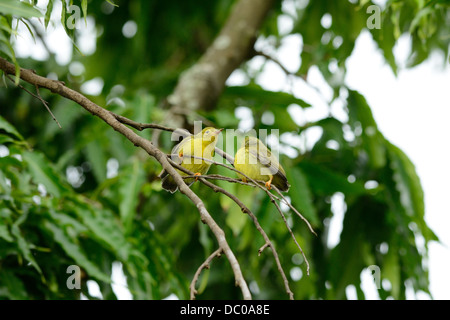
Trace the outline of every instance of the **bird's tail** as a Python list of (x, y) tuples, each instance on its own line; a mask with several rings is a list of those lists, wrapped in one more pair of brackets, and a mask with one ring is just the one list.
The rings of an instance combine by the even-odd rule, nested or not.
[(172, 193), (176, 192), (178, 188), (178, 186), (172, 177), (168, 174), (167, 174), (163, 177), (162, 178), (162, 187), (163, 189)]
[(173, 178), (164, 170), (159, 174), (159, 176), (161, 179), (162, 183), (162, 187), (163, 189), (172, 193), (176, 192), (178, 188), (178, 187)]
[(284, 174), (278, 174), (274, 176), (273, 184), (278, 187), (279, 190), (282, 191), (286, 192), (289, 190), (290, 186), (290, 185), (287, 179)]
[(279, 188), (281, 190), (279, 191), (283, 191), (285, 192), (289, 191), (290, 187), (290, 185), (287, 180), (282, 180), (282, 181)]

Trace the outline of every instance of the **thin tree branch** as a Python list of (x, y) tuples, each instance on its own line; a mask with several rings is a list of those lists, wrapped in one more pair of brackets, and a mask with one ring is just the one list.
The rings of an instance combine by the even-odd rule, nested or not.
[(156, 124), (150, 123), (139, 123), (117, 114), (111, 111), (109, 111), (111, 115), (112, 115), (121, 123), (132, 127), (138, 130), (138, 131), (142, 131), (145, 129), (155, 129), (172, 132), (176, 131), (176, 129)]
[(191, 300), (195, 300), (195, 295), (197, 294), (197, 290), (195, 288), (196, 282), (197, 282), (202, 270), (205, 269), (209, 269), (211, 261), (216, 257), (220, 257), (223, 251), (224, 250), (220, 247), (209, 256), (199, 267), (194, 275), (192, 282), (191, 280), (190, 289), (190, 298)]
[(313, 229), (311, 225), (307, 219), (290, 203), (276, 186), (272, 186), (272, 187), (284, 201), (284, 203), (298, 215), (307, 225), (310, 231), (316, 236), (317, 236), (317, 234)]
[[(41, 103), (45, 106), (47, 110), (50, 114), (55, 122), (56, 122), (60, 129), (62, 128), (60, 124), (50, 109), (47, 102), (41, 97), (39, 92), (39, 88), (36, 84), (36, 93), (38, 94), (35, 94), (30, 91), (23, 86), (19, 84), (17, 86), (35, 98), (41, 101)], [(15, 82), (7, 73), (6, 76), (11, 82), (15, 83)]]
[[(229, 261), (234, 274), (236, 283), (240, 288), (244, 299), (251, 299), (251, 294), (244, 278), (239, 264), (226, 239), (224, 231), (219, 227), (206, 208), (203, 202), (186, 184), (179, 174), (170, 163), (168, 159), (162, 151), (157, 148), (148, 140), (141, 137), (116, 119), (109, 111), (99, 106), (78, 92), (71, 89), (65, 86), (59, 81), (52, 80), (35, 74), (33, 71), (21, 68), (20, 71), (20, 78), (25, 81), (33, 85), (48, 89), (52, 92), (75, 102), (94, 115), (100, 118), (115, 130), (123, 135), (136, 146), (141, 148), (158, 161), (165, 170), (171, 175), (178, 186), (181, 193), (188, 197), (197, 208), (200, 214), (201, 221), (207, 224), (215, 236), (219, 245), (223, 250), (226, 256)], [(15, 74), (15, 66), (0, 56), (0, 69), (7, 74)]]
[(42, 98), (39, 91), (39, 87), (36, 85), (35, 84), (37, 96), (39, 100), (43, 103), (47, 110), (50, 114), (55, 122), (56, 122), (60, 129), (62, 128), (60, 124), (50, 109), (47, 102)]
[(296, 244), (304, 259), (307, 267), (307, 274), (309, 277), (309, 271), (310, 269), (309, 262), (304, 252), (296, 239), (294, 234), (291, 228), (290, 228), (286, 218), (278, 204), (272, 194), (266, 188), (266, 193), (268, 194), (271, 199), (272, 203), (276, 206), (277, 210), (280, 214), (295, 244)]
[(273, 62), (279, 66), (283, 71), (285, 74), (293, 76), (297, 76), (296, 75), (295, 73), (288, 70), (279, 60), (274, 57), (267, 54), (261, 51), (254, 50), (253, 54), (256, 55), (264, 57), (267, 60), (269, 60)]

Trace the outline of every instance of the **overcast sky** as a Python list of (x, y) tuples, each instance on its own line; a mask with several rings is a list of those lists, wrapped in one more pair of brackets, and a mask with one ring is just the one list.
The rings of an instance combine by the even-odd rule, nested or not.
[[(407, 154), (415, 165), (423, 186), (425, 197), (425, 219), (427, 223), (440, 239), (442, 244), (432, 242), (429, 247), (429, 260), (431, 291), (434, 299), (450, 299), (450, 291), (447, 287), (450, 283), (450, 203), (448, 199), (450, 188), (450, 142), (450, 68), (448, 62), (444, 62), (440, 54), (433, 54), (427, 61), (415, 68), (401, 70), (397, 78), (393, 74), (388, 65), (384, 62), (380, 52), (376, 47), (369, 34), (365, 33), (358, 38), (356, 49), (347, 64), (348, 68), (347, 81), (349, 86), (361, 92), (366, 98), (371, 107), (380, 130), (386, 138), (399, 147)], [(405, 35), (400, 40), (394, 51), (397, 60), (405, 61), (409, 51), (410, 40)]]

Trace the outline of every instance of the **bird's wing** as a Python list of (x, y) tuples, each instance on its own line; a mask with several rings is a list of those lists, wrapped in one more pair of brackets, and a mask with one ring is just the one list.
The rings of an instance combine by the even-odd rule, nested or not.
[(255, 157), (261, 164), (268, 168), (271, 174), (279, 177), (287, 181), (287, 178), (284, 170), (279, 163), (274, 155), (272, 155), (271, 151), (264, 146), (260, 145), (257, 147), (249, 147), (249, 153)]
[[(173, 147), (170, 158), (176, 163), (179, 164), (183, 163), (182, 162), (182, 158), (179, 157), (179, 152), (180, 152), (189, 140), (189, 143), (192, 137), (193, 136), (189, 136), (183, 139), (183, 140)], [(168, 174), (164, 168), (159, 175), (160, 179), (164, 179)]]

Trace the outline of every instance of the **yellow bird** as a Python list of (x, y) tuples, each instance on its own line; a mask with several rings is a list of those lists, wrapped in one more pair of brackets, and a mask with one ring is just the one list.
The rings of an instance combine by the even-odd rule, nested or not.
[[(197, 176), (206, 174), (211, 166), (211, 162), (200, 159), (201, 158), (212, 160), (218, 136), (223, 129), (216, 129), (212, 127), (207, 127), (195, 135), (189, 136), (183, 139), (172, 151), (172, 159), (186, 169), (192, 172)], [(162, 180), (162, 188), (173, 193), (178, 189), (178, 187), (172, 176), (170, 176), (164, 169), (159, 176)], [(184, 180), (188, 186), (192, 185), (198, 178), (188, 178)], [(187, 174), (179, 170), (177, 170), (180, 175), (186, 176)]]
[[(256, 181), (261, 180), (266, 182), (265, 185), (270, 191), (272, 184), (282, 191), (288, 191), (290, 186), (287, 180), (286, 174), (283, 168), (276, 158), (271, 152), (260, 140), (255, 137), (246, 136), (241, 147), (235, 155), (234, 166), (235, 168)], [(247, 183), (247, 179), (243, 176), (239, 174), (243, 181)]]

